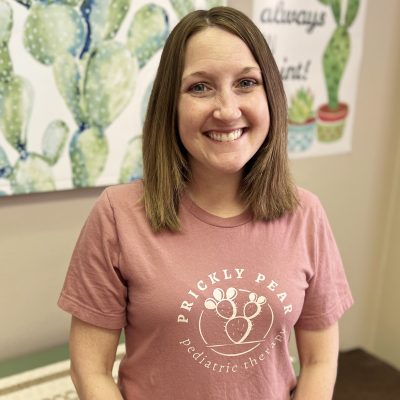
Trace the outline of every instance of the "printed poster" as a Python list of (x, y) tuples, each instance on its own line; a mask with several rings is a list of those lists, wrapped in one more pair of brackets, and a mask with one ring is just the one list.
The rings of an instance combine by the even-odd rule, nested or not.
[(253, 19), (264, 35), (273, 53), (282, 77), (288, 101), (288, 147), (291, 158), (298, 158), (343, 153), (351, 151), (353, 127), (356, 105), (356, 93), (362, 53), (363, 31), (367, 4), (367, 0), (253, 0)]
[(141, 130), (149, 96), (163, 46), (169, 33), (178, 21), (191, 10), (227, 4), (225, 0), (61, 0), (56, 1), (34, 0), (0, 0), (0, 196), (98, 186), (103, 186), (131, 181), (142, 176), (141, 147)]

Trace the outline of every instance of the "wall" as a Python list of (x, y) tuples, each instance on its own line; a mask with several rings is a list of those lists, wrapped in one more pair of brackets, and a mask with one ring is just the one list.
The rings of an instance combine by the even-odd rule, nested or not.
[(1, 319), (0, 346), (0, 360), (60, 344), (67, 340), (68, 328), (68, 316), (57, 309), (56, 303), (62, 284), (69, 258), (81, 226), (93, 203), (100, 192), (100, 188), (83, 190), (42, 194), (23, 195), (0, 199), (0, 313)]
[[(394, 171), (396, 159), (396, 150), (399, 145), (399, 131), (397, 127), (399, 85), (400, 49), (399, 43), (400, 33), (398, 22), (400, 17), (400, 3), (395, 0), (388, 0), (377, 2), (370, 0), (368, 4), (365, 32), (363, 61), (360, 73), (352, 153), (339, 156), (297, 161), (292, 164), (297, 182), (311, 189), (320, 196), (330, 218), (345, 264), (356, 302), (355, 306), (346, 314), (341, 323), (342, 347), (362, 346), (372, 351), (377, 351), (377, 343), (380, 339), (374, 327), (377, 322), (377, 315), (381, 313), (380, 288), (388, 279), (384, 276), (383, 254), (386, 246), (395, 246), (395, 239), (386, 234), (389, 218), (388, 209), (393, 193), (393, 183), (400, 178)], [(400, 366), (400, 358), (395, 363)]]
[[(400, 320), (399, 316), (400, 294), (399, 286), (400, 282), (400, 178), (400, 129), (397, 128), (398, 141), (396, 163), (393, 172), (392, 195), (388, 210), (387, 228), (384, 237), (385, 244), (382, 256), (382, 269), (378, 300), (376, 304), (376, 311), (375, 316), (372, 347), (378, 355), (389, 361), (400, 369), (400, 347), (399, 343), (400, 333)], [(400, 105), (400, 85), (398, 85), (397, 100), (396, 104)], [(400, 126), (400, 113), (397, 116), (397, 126)]]
[[(399, 210), (396, 206), (400, 199), (399, 188), (394, 186), (400, 177), (399, 155), (394, 151), (399, 144), (397, 127), (399, 123), (396, 106), (400, 85), (398, 74), (400, 57), (399, 37), (400, 3), (396, 0), (370, 1), (368, 5), (364, 49), (364, 59), (360, 74), (354, 133), (353, 150), (350, 154), (294, 161), (292, 165), (296, 181), (319, 195), (327, 211), (341, 251), (356, 302), (355, 306), (346, 314), (341, 323), (342, 348), (364, 347), (400, 366), (399, 346), (394, 339), (399, 337), (399, 319), (394, 317), (396, 304), (400, 304), (399, 291), (396, 284), (399, 280)], [(57, 309), (56, 303), (73, 246), (85, 218), (101, 189), (87, 189), (74, 191), (0, 198), (0, 310), (2, 329), (0, 336), (0, 359), (46, 348), (66, 342), (68, 333), (69, 317)], [(231, 0), (230, 4), (249, 12), (251, 2)], [(379, 328), (373, 329), (378, 322)]]

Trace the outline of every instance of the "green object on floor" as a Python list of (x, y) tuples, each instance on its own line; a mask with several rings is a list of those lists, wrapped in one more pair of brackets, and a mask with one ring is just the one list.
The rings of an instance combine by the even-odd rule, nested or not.
[[(43, 367), (50, 364), (66, 360), (69, 358), (69, 353), (68, 344), (64, 344), (49, 349), (10, 359), (0, 361), (0, 379), (9, 376), (27, 371), (36, 368)], [(119, 343), (124, 343), (125, 339), (122, 333)]]
[(69, 358), (68, 344), (63, 345), (59, 346), (47, 350), (22, 356), (16, 358), (5, 360), (0, 362), (0, 378), (27, 371), (35, 368), (42, 367), (49, 364), (65, 360)]

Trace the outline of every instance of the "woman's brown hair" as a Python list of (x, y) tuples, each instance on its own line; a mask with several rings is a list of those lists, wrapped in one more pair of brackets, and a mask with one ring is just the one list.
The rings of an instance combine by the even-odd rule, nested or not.
[(270, 113), (270, 126), (268, 134), (263, 144), (245, 167), (240, 189), (241, 198), (257, 220), (271, 220), (281, 217), (284, 213), (294, 210), (298, 203), (295, 189), (289, 173), (287, 153), (287, 103), (280, 74), (271, 52), (263, 35), (251, 20), (244, 13), (229, 7), (216, 7), (209, 10), (200, 10), (192, 12), (184, 17), (171, 32), (165, 44), (151, 94), (143, 129), (144, 202), (146, 213), (152, 227), (156, 231), (167, 229), (176, 231), (180, 229), (178, 213), (181, 195), (186, 185), (191, 179), (187, 152), (180, 141), (178, 129), (178, 115), (177, 110), (187, 41), (194, 34), (209, 27), (217, 27), (238, 36), (249, 48), (261, 70)]

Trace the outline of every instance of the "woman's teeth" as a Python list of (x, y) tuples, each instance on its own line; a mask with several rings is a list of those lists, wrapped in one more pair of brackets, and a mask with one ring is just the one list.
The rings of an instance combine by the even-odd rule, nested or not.
[(228, 133), (219, 133), (214, 131), (209, 133), (208, 134), (209, 137), (214, 140), (224, 142), (237, 140), (242, 134), (244, 129), (238, 129)]

